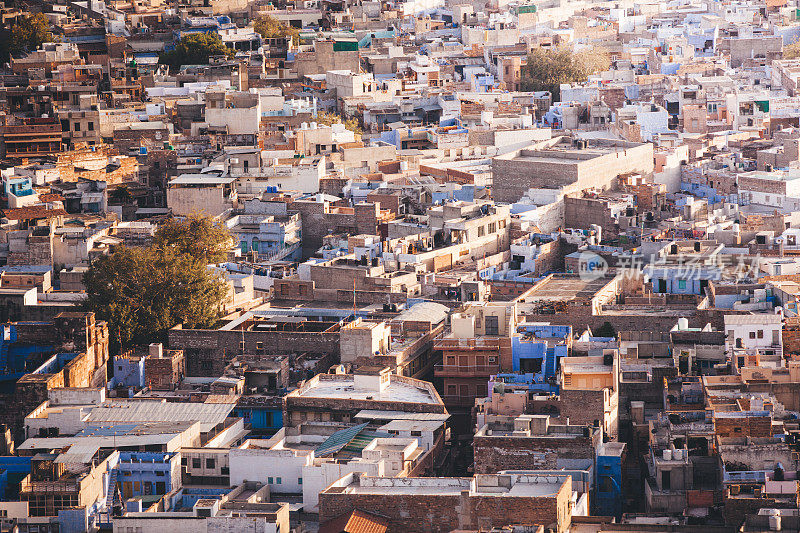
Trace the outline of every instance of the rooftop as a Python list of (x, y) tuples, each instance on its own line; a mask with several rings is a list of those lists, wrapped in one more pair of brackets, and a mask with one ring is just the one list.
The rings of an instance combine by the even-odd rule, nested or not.
[[(349, 375), (318, 374), (302, 387), (289, 395), (302, 398), (323, 398), (347, 400), (367, 400), (387, 402), (397, 402), (438, 405), (442, 403), (441, 399), (432, 386), (426, 382), (389, 374), (389, 382), (382, 386), (371, 386), (372, 381), (359, 379), (361, 376)], [(376, 380), (381, 379), (377, 376), (370, 376)]]

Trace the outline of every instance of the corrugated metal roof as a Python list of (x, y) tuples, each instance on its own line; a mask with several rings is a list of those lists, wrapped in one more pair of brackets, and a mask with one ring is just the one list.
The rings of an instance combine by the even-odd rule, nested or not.
[(159, 401), (137, 400), (108, 402), (93, 409), (87, 419), (87, 423), (95, 423), (174, 422), (200, 422), (201, 432), (208, 431), (226, 419), (235, 407), (236, 403), (170, 403)]
[(54, 462), (59, 463), (74, 463), (83, 464), (90, 463), (100, 448), (99, 444), (93, 443), (89, 444), (72, 444), (67, 451), (58, 455)]
[(319, 446), (315, 450), (315, 457), (323, 457), (334, 454), (344, 448), (363, 430), (367, 427), (368, 423), (364, 423), (335, 432)]
[(356, 414), (354, 418), (359, 419), (390, 420), (418, 420), (423, 421), (427, 420), (436, 421), (445, 421), (450, 418), (450, 414), (432, 413), (419, 413), (398, 411), (380, 410), (361, 410)]
[(780, 323), (782, 319), (781, 315), (775, 314), (756, 314), (752, 315), (724, 315), (724, 321), (726, 325), (738, 325), (761, 324), (773, 324)]

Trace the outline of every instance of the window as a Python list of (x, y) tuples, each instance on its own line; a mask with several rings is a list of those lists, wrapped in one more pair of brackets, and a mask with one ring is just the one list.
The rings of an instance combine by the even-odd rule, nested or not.
[(663, 471), (662, 472), (662, 489), (665, 490), (671, 490), (671, 475), (670, 477), (671, 472), (669, 470), (665, 470)]
[(281, 477), (277, 477), (276, 480), (276, 484), (282, 484), (282, 479)]
[(209, 459), (206, 459), (206, 468), (211, 469), (215, 468), (215, 459), (211, 458), (207, 458)]
[(679, 280), (678, 282), (678, 286), (679, 290), (685, 290), (686, 288), (686, 280)]
[(755, 339), (756, 337), (756, 333), (754, 332), (750, 332), (749, 334), (749, 338), (751, 339)]
[(757, 338), (759, 339), (763, 339), (764, 337), (764, 331), (762, 330), (758, 330), (757, 333)]
[(79, 132), (80, 130), (80, 123), (78, 122), (77, 121), (74, 125), (74, 131)]
[(88, 127), (88, 131), (94, 131), (94, 123), (92, 122), (88, 122), (87, 127)]
[(421, 436), (421, 431), (413, 431), (412, 429), (411, 434), (412, 436), (416, 436), (417, 437)]
[(269, 477), (267, 478), (268, 484), (273, 484), (273, 477)]
[(220, 468), (221, 475), (229, 475), (229, 467), (224, 466)]
[(303, 484), (303, 482), (302, 478), (298, 478), (298, 484), (301, 485)]
[(486, 230), (485, 226), (479, 226), (477, 230), (477, 236), (479, 237), (483, 237), (485, 234), (485, 230)]
[(256, 350), (259, 352), (263, 351), (263, 342), (256, 342)]
[(200, 458), (193, 458), (192, 461), (192, 467), (196, 469), (200, 469), (202, 467)]

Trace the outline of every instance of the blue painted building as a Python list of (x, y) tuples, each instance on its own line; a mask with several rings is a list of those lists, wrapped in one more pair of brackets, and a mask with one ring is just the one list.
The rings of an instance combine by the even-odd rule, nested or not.
[(144, 367), (145, 357), (135, 356), (116, 356), (114, 359), (113, 371), (114, 373), (113, 377), (109, 382), (109, 388), (124, 387), (132, 387), (140, 389), (145, 386), (145, 376)]
[(122, 451), (115, 470), (116, 474), (112, 473), (112, 481), (116, 482), (124, 499), (138, 496), (161, 495), (171, 492), (180, 486), (181, 467), (179, 454), (174, 452), (169, 453), (151, 452), (126, 452)]
[(645, 281), (651, 281), (653, 293), (664, 294), (687, 294), (700, 295), (705, 294), (705, 289), (711, 281), (717, 281), (721, 279), (721, 269), (714, 267), (695, 264), (687, 264), (671, 266), (653, 266), (649, 265), (644, 268)]
[(31, 457), (3, 456), (0, 459), (0, 500), (8, 502), (8, 498), (15, 498), (19, 483), (26, 476), (31, 473)]
[(0, 361), (0, 380), (14, 382), (26, 373), (34, 370), (34, 368), (29, 368), (30, 362), (39, 360), (43, 354), (51, 353), (55, 348), (51, 345), (28, 343), (19, 343), (16, 324), (5, 324), (0, 327)]
[(560, 358), (568, 356), (572, 333), (572, 326), (529, 323), (518, 325), (517, 330), (518, 336), (512, 337), (512, 369), (517, 372), (531, 372), (535, 374), (539, 374), (543, 382), (549, 378), (557, 376)]
[(620, 520), (622, 513), (623, 496), (622, 485), (622, 464), (626, 444), (617, 442), (609, 442), (601, 445), (597, 455), (595, 475), (595, 493), (594, 500), (597, 514), (603, 516), (613, 516)]
[(12, 201), (12, 197), (23, 198), (21, 197), (33, 196), (35, 193), (31, 178), (26, 176), (14, 176), (14, 177), (3, 178), (3, 195), (5, 199), (9, 200), (9, 205), (12, 207), (19, 205)]
[(263, 405), (237, 405), (234, 409), (233, 416), (242, 417), (244, 424), (249, 424), (252, 431), (264, 434), (273, 434), (283, 427), (283, 411), (281, 405), (276, 405), (267, 404)]

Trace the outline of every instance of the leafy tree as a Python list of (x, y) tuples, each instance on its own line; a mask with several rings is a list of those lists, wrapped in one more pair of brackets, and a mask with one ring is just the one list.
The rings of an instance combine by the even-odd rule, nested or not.
[(321, 125), (344, 124), (345, 128), (359, 135), (363, 134), (360, 126), (359, 122), (356, 118), (344, 119), (338, 114), (325, 112), (321, 112), (317, 114), (315, 121)]
[(555, 101), (560, 100), (560, 85), (564, 83), (572, 83), (585, 81), (589, 75), (609, 68), (610, 60), (607, 51), (601, 48), (595, 48), (574, 53), (569, 47), (560, 46), (553, 48), (534, 48), (530, 53), (527, 59), (527, 63), (522, 69), (522, 79), (521, 86), (524, 91), (548, 91), (552, 94)]
[(267, 15), (254, 21), (253, 25), (253, 29), (265, 39), (284, 37), (291, 37), (295, 45), (299, 43), (300, 34), (299, 30), (269, 15)]
[(784, 47), (782, 55), (783, 59), (795, 59), (800, 58), (800, 40), (796, 39), (794, 42)]
[(53, 41), (54, 37), (50, 30), (50, 24), (46, 16), (41, 13), (36, 13), (21, 18), (12, 26), (11, 35), (7, 47), (8, 52), (14, 56), (20, 56), (35, 50), (39, 48), (43, 43)]
[(122, 185), (112, 190), (109, 194), (109, 199), (113, 201), (116, 204), (126, 204), (133, 200), (133, 196), (127, 186)]
[(160, 63), (169, 65), (172, 68), (178, 68), (183, 65), (187, 65), (208, 64), (211, 56), (220, 56), (233, 57), (234, 51), (225, 45), (217, 34), (213, 33), (204, 33), (200, 32), (183, 35), (172, 51), (162, 53), (159, 58)]
[[(99, 257), (91, 265), (84, 277), (87, 299), (81, 306), (96, 313), (98, 318), (108, 321), (113, 348), (118, 349), (124, 346), (165, 340), (167, 330), (180, 323), (190, 328), (211, 326), (218, 319), (220, 306), (228, 296), (227, 284), (209, 267), (205, 256), (212, 255), (213, 245), (200, 243), (196, 246), (189, 246), (183, 239), (193, 230), (201, 241), (203, 233), (190, 225), (182, 234), (178, 229), (157, 236), (157, 243), (147, 248), (118, 247), (113, 253)], [(204, 222), (197, 225), (203, 228)]]
[(226, 227), (210, 218), (198, 215), (192, 215), (182, 219), (171, 219), (159, 227), (154, 237), (154, 246), (179, 254), (188, 254), (207, 263), (219, 263), (226, 259), (227, 253), (233, 244), (232, 238)]
[(615, 329), (611, 323), (606, 321), (598, 328), (593, 332), (594, 336), (601, 337), (609, 337), (614, 338), (616, 337), (616, 333)]

